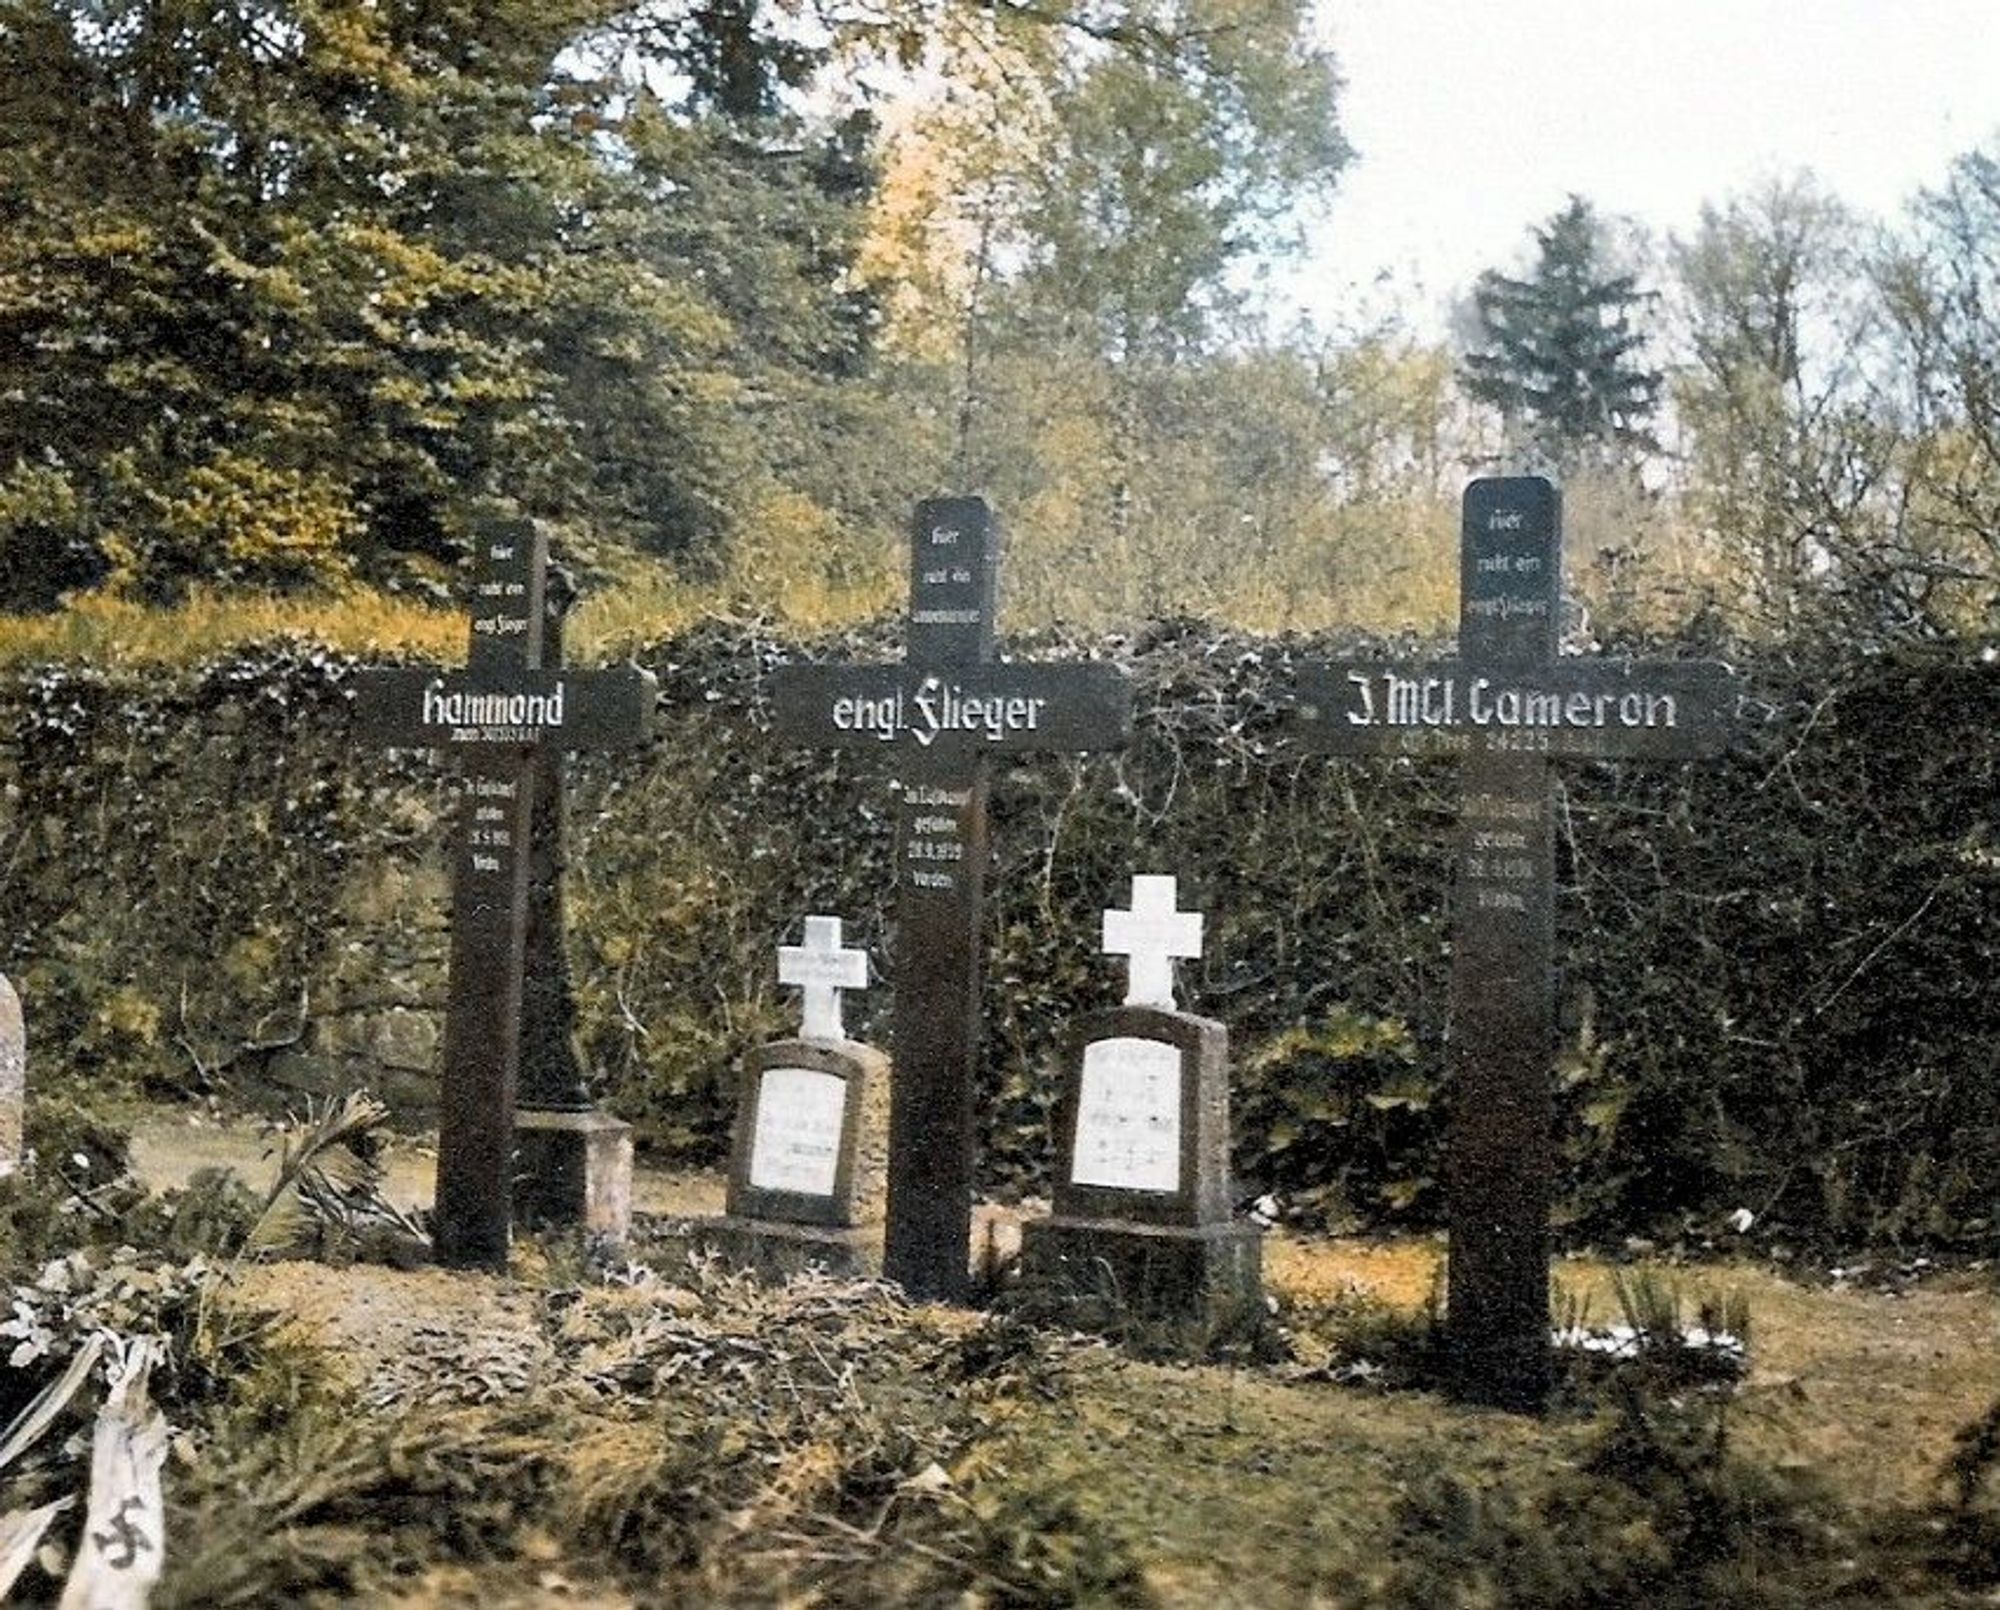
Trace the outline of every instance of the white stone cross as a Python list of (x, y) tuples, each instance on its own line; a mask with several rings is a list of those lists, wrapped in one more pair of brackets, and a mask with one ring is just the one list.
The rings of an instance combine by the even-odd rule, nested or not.
[(840, 991), (867, 987), (867, 951), (842, 948), (842, 919), (811, 914), (804, 919), (804, 941), (800, 947), (779, 947), (779, 979), (782, 984), (798, 986), (803, 990), (803, 1036), (809, 1039), (845, 1039)]
[(1129, 978), (1125, 1004), (1175, 1009), (1172, 959), (1200, 957), (1203, 940), (1203, 914), (1177, 911), (1176, 878), (1162, 875), (1135, 875), (1132, 880), (1132, 907), (1129, 911), (1107, 910), (1103, 913), (1102, 952), (1129, 957)]

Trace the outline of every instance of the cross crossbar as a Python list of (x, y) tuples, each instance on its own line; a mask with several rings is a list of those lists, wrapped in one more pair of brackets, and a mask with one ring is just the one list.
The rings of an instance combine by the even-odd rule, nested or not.
[(458, 755), (463, 772), (454, 849), (450, 961), (441, 1073), (435, 1245), (439, 1261), (447, 1265), (505, 1267), (511, 1230), (517, 1087), (521, 1069), (529, 897), (530, 841), (538, 757), (550, 750), (634, 744), (647, 734), (654, 700), (654, 679), (635, 668), (579, 673), (544, 664), (549, 568), (545, 536), (532, 521), (489, 521), (474, 544), (468, 665), (462, 673), (421, 667), (359, 671), (352, 682), (361, 728), (390, 747), (436, 747)]
[(1559, 493), (1545, 480), (1530, 477), (1478, 480), (1466, 488), (1461, 526), (1459, 655), (1451, 660), (1317, 664), (1299, 667), (1297, 737), (1302, 747), (1351, 756), (1432, 756), (1462, 760), (1448, 1055), (1456, 1093), (1447, 1145), (1449, 1244), (1447, 1330), (1453, 1389), (1462, 1397), (1513, 1408), (1540, 1408), (1549, 1385), (1549, 1213), (1554, 1177), (1552, 1075), (1555, 1029), (1554, 935), (1555, 845), (1549, 762), (1562, 759), (1674, 760), (1716, 754), (1727, 744), (1736, 704), (1728, 668), (1708, 663), (1558, 657), (1562, 549)]
[(802, 990), (803, 1012), (802, 1032), (806, 1039), (844, 1040), (841, 991), (867, 987), (867, 951), (842, 946), (842, 918), (812, 914), (805, 918), (802, 945), (779, 947), (779, 982)]
[(1135, 875), (1132, 880), (1131, 910), (1106, 910), (1102, 915), (1102, 952), (1127, 957), (1129, 966), (1125, 1005), (1154, 1006), (1173, 1011), (1176, 1007), (1172, 961), (1177, 958), (1198, 958), (1203, 951), (1203, 914), (1177, 911), (1177, 880), (1170, 875)]

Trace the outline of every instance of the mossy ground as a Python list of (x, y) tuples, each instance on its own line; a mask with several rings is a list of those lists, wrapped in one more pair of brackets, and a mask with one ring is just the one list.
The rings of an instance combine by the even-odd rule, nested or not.
[[(1955, 1435), (1993, 1402), (2000, 1313), (1991, 1271), (1971, 1268), (1855, 1286), (1743, 1259), (1649, 1268), (1688, 1297), (1740, 1292), (1754, 1320), (1751, 1370), (1729, 1397), (1665, 1388), (1620, 1407), (1603, 1385), (1575, 1389), (1542, 1421), (1460, 1408), (1432, 1392), (1357, 1384), (1333, 1357), (1420, 1333), (1443, 1249), (1432, 1238), (1378, 1243), (1273, 1236), (1266, 1265), (1291, 1359), (1168, 1365), (996, 1316), (901, 1304), (864, 1287), (772, 1294), (683, 1265), (635, 1287), (588, 1270), (573, 1248), (528, 1245), (509, 1277), (286, 1262), (243, 1270), (236, 1300), (281, 1313), (338, 1411), (322, 1426), (294, 1401), (266, 1413), (301, 1432), (295, 1455), (328, 1473), (260, 1471), (270, 1438), (217, 1437), (177, 1475), (190, 1522), (176, 1603), (193, 1603), (230, 1581), (235, 1602), (415, 1605), (1116, 1605), (1227, 1607), (1726, 1603), (1767, 1606), (1988, 1603), (2000, 1580), (1994, 1533), (1954, 1521), (1942, 1475)], [(138, 1165), (162, 1182), (195, 1165), (256, 1164), (253, 1134), (177, 1121), (140, 1127)], [(218, 1570), (248, 1544), (201, 1534), (233, 1509), (254, 1516), (274, 1487), (308, 1494), (271, 1523), (289, 1528), (265, 1579)], [(1613, 1277), (1633, 1267), (1588, 1258), (1565, 1260), (1557, 1277), (1599, 1319), (1616, 1318)], [(641, 1177), (640, 1202), (662, 1212), (702, 1211), (720, 1197), (715, 1179)], [(428, 1187), (428, 1155), (409, 1145), (391, 1165), (391, 1190), (419, 1199)]]

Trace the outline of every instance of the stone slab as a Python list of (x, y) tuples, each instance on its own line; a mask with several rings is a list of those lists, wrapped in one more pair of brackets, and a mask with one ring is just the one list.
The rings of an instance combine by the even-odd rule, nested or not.
[[(1057, 1217), (1188, 1226), (1227, 1221), (1232, 1203), (1229, 1176), (1228, 1044), (1226, 1027), (1214, 1020), (1148, 1005), (1125, 1005), (1079, 1018), (1066, 1037), (1056, 1115), (1059, 1156), (1052, 1196)], [(1116, 1133), (1122, 1116), (1126, 1134)]]
[(756, 1047), (744, 1057), (728, 1186), (728, 1213), (735, 1218), (842, 1229), (880, 1230), (885, 1218), (890, 1090), (890, 1061), (879, 1049), (851, 1040), (794, 1039)]
[(686, 1232), (694, 1248), (774, 1283), (814, 1268), (836, 1277), (879, 1278), (882, 1268), (882, 1226), (848, 1228), (784, 1223), (732, 1216), (692, 1223)]
[(1261, 1255), (1262, 1233), (1255, 1225), (1234, 1222), (1187, 1226), (1136, 1224), (1128, 1221), (1053, 1217), (1024, 1224), (1021, 1263), (1022, 1281), (1063, 1305), (1080, 1322), (1099, 1328), (1133, 1322), (1191, 1334), (1192, 1341), (1262, 1315)]

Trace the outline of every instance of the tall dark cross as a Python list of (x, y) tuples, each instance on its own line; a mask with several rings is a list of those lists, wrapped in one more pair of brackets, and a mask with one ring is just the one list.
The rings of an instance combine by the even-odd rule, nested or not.
[(1550, 1381), (1549, 1220), (1554, 1165), (1552, 1066), (1555, 1044), (1553, 937), (1554, 843), (1548, 763), (1560, 759), (1679, 759), (1715, 754), (1725, 746), (1735, 700), (1727, 669), (1717, 664), (1557, 658), (1562, 599), (1560, 493), (1540, 477), (1473, 481), (1463, 500), (1459, 658), (1410, 664), (1325, 664), (1300, 667), (1301, 740), (1333, 754), (1455, 757), (1462, 761), (1449, 1048), (1454, 1090), (1447, 1165), (1449, 1243), (1446, 1334), (1454, 1392), (1464, 1399), (1518, 1409), (1539, 1408)]
[(544, 666), (548, 567), (545, 538), (530, 521), (492, 522), (481, 529), (474, 555), (470, 649), (463, 673), (417, 668), (364, 672), (355, 677), (363, 730), (393, 747), (438, 747), (459, 756), (462, 779), (454, 847), (450, 961), (440, 1100), (440, 1129), (434, 1245), (438, 1262), (459, 1267), (505, 1267), (511, 1222), (515, 1108), (522, 1056), (525, 969), (530, 923), (531, 830), (538, 772), (561, 750), (630, 745), (646, 736), (654, 702), (654, 679), (633, 667), (583, 673)]
[(979, 1059), (983, 874), (988, 856), (988, 756), (1029, 751), (1083, 751), (1117, 746), (1130, 734), (1130, 690), (1122, 671), (1097, 663), (1011, 665), (993, 662), (999, 533), (986, 504), (974, 497), (920, 503), (914, 519), (906, 663), (783, 667), (773, 677), (775, 723), (780, 735), (798, 742), (878, 751), (893, 758), (903, 778), (897, 854), (899, 918), (894, 964), (893, 1060), (884, 1259), (885, 1274), (918, 1297), (957, 1300), (967, 1293), (975, 1154), (974, 1091)]

